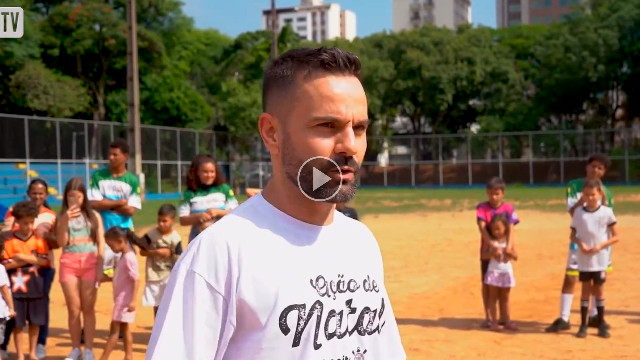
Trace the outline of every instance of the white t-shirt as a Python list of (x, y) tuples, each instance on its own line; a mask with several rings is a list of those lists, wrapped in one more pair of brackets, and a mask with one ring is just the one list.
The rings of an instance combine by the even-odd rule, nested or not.
[[(492, 257), (489, 262), (488, 271), (494, 272), (513, 273), (513, 267), (511, 261), (504, 262), (504, 252), (500, 260), (498, 260)], [(492, 240), (491, 242), (500, 248), (506, 249), (507, 243), (508, 242), (500, 243), (498, 241)]]
[(376, 239), (365, 225), (335, 211), (332, 225), (317, 226), (299, 221), (276, 209), (260, 195), (256, 195), (199, 235), (188, 247), (173, 270), (162, 300), (146, 354), (146, 360), (173, 360), (177, 359), (200, 360), (318, 360), (331, 359), (406, 360), (405, 354), (392, 308), (385, 288), (382, 258)]
[[(7, 272), (4, 266), (0, 264), (0, 287), (6, 286), (11, 293), (11, 287)], [(5, 319), (9, 317), (9, 309), (8, 305), (1, 294), (0, 297), (0, 319)]]
[[(606, 242), (609, 237), (609, 227), (616, 223), (616, 218), (611, 208), (601, 205), (594, 211), (590, 211), (580, 206), (575, 212), (572, 219), (571, 226), (579, 236), (579, 240), (585, 243), (587, 247), (592, 248), (598, 244)], [(607, 247), (596, 254), (586, 254), (581, 251), (577, 252), (578, 271), (588, 272), (605, 271), (609, 265), (611, 248)]]

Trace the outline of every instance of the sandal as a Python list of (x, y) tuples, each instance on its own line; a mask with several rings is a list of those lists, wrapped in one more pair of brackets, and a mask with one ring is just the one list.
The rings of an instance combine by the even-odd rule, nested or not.
[(497, 332), (501, 332), (501, 327), (500, 329), (499, 325), (495, 324), (491, 324), (489, 329), (492, 331)]
[(480, 324), (480, 328), (485, 329), (489, 329), (491, 326), (491, 322), (489, 320), (485, 320)]
[(504, 325), (504, 328), (507, 330), (514, 331), (518, 331), (519, 329), (517, 325), (514, 322), (510, 321)]

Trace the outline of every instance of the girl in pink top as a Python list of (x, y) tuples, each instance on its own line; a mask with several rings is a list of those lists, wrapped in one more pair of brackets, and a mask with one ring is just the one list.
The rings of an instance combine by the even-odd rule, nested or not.
[(138, 263), (135, 251), (132, 245), (133, 234), (129, 230), (118, 227), (112, 227), (104, 233), (105, 241), (115, 254), (121, 254), (120, 260), (117, 262), (113, 279), (107, 277), (104, 281), (113, 281), (114, 308), (109, 337), (100, 360), (108, 360), (110, 354), (116, 346), (119, 338), (119, 333), (123, 332), (123, 341), (125, 353), (125, 360), (133, 360), (133, 342), (131, 330), (131, 325), (134, 321), (138, 288)]

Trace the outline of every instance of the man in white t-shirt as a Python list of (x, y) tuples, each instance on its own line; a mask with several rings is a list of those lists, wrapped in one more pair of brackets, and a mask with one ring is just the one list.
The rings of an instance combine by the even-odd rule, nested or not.
[(609, 330), (604, 319), (604, 284), (606, 280), (606, 271), (610, 264), (610, 246), (619, 241), (616, 225), (617, 220), (611, 208), (600, 204), (604, 193), (601, 181), (597, 179), (586, 179), (582, 186), (582, 197), (584, 201), (584, 205), (575, 209), (571, 224), (571, 242), (577, 244), (579, 250), (576, 255), (579, 273), (579, 280), (582, 284), (581, 311), (581, 325), (576, 337), (583, 338), (587, 336), (588, 322), (589, 300), (592, 294), (595, 296), (599, 328), (598, 329), (598, 336), (605, 338), (610, 338)]
[(366, 226), (335, 211), (335, 204), (349, 201), (356, 192), (356, 175), (366, 151), (367, 99), (359, 78), (361, 65), (357, 57), (334, 48), (292, 49), (267, 66), (263, 84), (263, 112), (258, 123), (260, 135), (271, 156), (273, 173), (264, 191), (254, 196), (198, 236), (189, 246), (173, 270), (162, 300), (146, 354), (146, 360), (240, 360), (257, 359), (298, 360), (348, 359), (371, 360), (406, 360), (395, 317), (385, 288), (382, 258), (376, 239)]

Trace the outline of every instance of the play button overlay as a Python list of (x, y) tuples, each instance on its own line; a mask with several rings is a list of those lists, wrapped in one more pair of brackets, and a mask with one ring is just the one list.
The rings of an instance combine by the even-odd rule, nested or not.
[[(305, 161), (299, 169), (297, 179), (299, 188), (306, 197), (314, 201), (326, 201), (337, 195), (342, 185), (342, 173), (337, 163), (333, 160), (329, 158), (321, 156), (316, 156)], [(338, 179), (334, 178), (339, 175)], [(330, 173), (335, 176), (330, 176)]]

